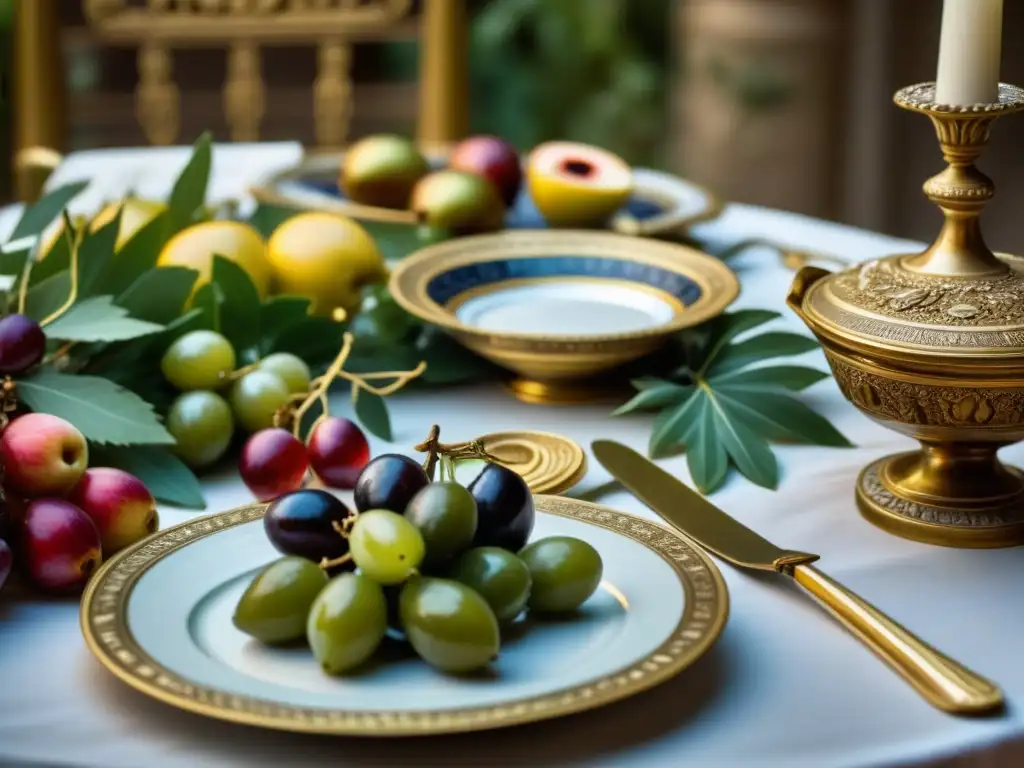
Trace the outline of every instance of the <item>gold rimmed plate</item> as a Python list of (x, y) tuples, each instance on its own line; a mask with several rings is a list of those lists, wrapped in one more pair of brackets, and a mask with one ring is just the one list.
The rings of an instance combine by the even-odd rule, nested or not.
[(524, 399), (530, 399), (531, 384), (550, 392), (579, 390), (586, 387), (586, 380), (655, 351), (679, 330), (701, 323), (723, 312), (739, 294), (739, 281), (722, 261), (689, 246), (604, 232), (580, 230), (522, 230), (460, 238), (416, 251), (395, 267), (389, 285), (392, 295), (406, 311), (447, 331), (463, 345), (521, 377), (514, 388)]
[[(626, 205), (609, 222), (609, 229), (625, 234), (645, 236), (658, 236), (681, 232), (694, 225), (717, 217), (723, 209), (723, 201), (706, 188), (668, 173), (636, 167), (633, 171), (634, 191)], [(344, 153), (309, 154), (296, 166), (273, 175), (249, 191), (261, 203), (303, 210), (313, 210), (337, 213), (366, 221), (416, 225), (415, 215), (410, 211), (363, 205), (350, 200), (339, 187), (338, 178)], [(527, 193), (523, 190), (508, 211), (506, 226), (510, 228), (540, 228), (546, 225)], [(444, 167), (446, 160), (444, 153), (428, 153), (428, 161), (436, 168)]]
[(503, 633), (502, 653), (486, 675), (455, 679), (434, 671), (399, 643), (378, 650), (378, 662), (349, 677), (327, 677), (305, 647), (268, 649), (237, 631), (230, 620), (235, 604), (256, 571), (278, 556), (266, 538), (262, 523), (263, 505), (253, 505), (202, 518), (162, 531), (111, 559), (91, 581), (82, 599), (81, 624), (89, 648), (108, 670), (137, 690), (173, 706), (218, 719), (282, 730), (356, 736), (404, 736), (482, 730), (564, 716), (626, 698), (667, 680), (698, 660), (714, 643), (726, 623), (729, 597), (717, 566), (679, 534), (648, 521), (585, 502), (540, 495), (533, 539), (556, 534), (585, 538), (601, 553), (606, 568), (601, 587), (573, 617), (536, 623), (524, 618)]

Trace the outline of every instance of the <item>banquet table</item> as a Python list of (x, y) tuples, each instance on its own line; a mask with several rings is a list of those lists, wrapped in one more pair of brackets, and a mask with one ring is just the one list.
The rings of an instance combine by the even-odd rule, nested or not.
[[(653, 690), (595, 711), (525, 726), (465, 735), (394, 740), (320, 737), (264, 731), (202, 718), (146, 698), (115, 679), (89, 654), (79, 629), (77, 603), (24, 596), (0, 598), (0, 764), (63, 766), (413, 766), (812, 766), (816, 768), (907, 765), (1024, 766), (1024, 661), (1018, 645), (1024, 628), (1019, 585), (1024, 583), (1024, 550), (967, 551), (934, 547), (891, 537), (859, 517), (853, 486), (859, 469), (873, 457), (914, 446), (911, 441), (872, 423), (845, 401), (830, 378), (807, 391), (806, 398), (857, 445), (849, 449), (776, 446), (783, 473), (778, 491), (762, 489), (734, 475), (713, 501), (779, 545), (822, 554), (821, 567), (931, 643), (1002, 686), (1010, 701), (1005, 714), (989, 719), (960, 719), (937, 711), (800, 593), (770, 578), (753, 577), (720, 563), (730, 594), (730, 620), (715, 647), (695, 665)], [(451, 441), (510, 428), (560, 432), (585, 447), (597, 437), (614, 438), (643, 451), (650, 431), (649, 415), (610, 419), (608, 405), (542, 406), (519, 403), (497, 384), (399, 393), (391, 399), (394, 445), (371, 438), (372, 450), (409, 452), (436, 421)], [(730, 204), (722, 216), (693, 233), (718, 246), (755, 236), (856, 261), (920, 245), (778, 211)], [(73, 204), (73, 212), (88, 212), (131, 190), (143, 196), (165, 196), (190, 151), (186, 147), (96, 151), (71, 155), (50, 181), (50, 187), (82, 178), (93, 183)], [(210, 199), (242, 198), (257, 179), (296, 162), (302, 150), (293, 144), (219, 145), (214, 154)], [(804, 329), (783, 303), (793, 274), (770, 248), (752, 248), (734, 260), (743, 291), (735, 306), (781, 311), (776, 328)], [(204, 479), (208, 507), (205, 513), (160, 507), (162, 527), (251, 501), (239, 479), (226, 475)], [(654, 514), (623, 490), (600, 497), (600, 503), (653, 520)], [(611, 479), (593, 460), (584, 481), (568, 495), (583, 496)], [(0, 243), (19, 212), (11, 207), (0, 212)], [(689, 479), (684, 457), (661, 462), (684, 481)], [(1004, 459), (1024, 465), (1023, 444), (1004, 450)], [(824, 356), (815, 350), (805, 361), (822, 368)]]

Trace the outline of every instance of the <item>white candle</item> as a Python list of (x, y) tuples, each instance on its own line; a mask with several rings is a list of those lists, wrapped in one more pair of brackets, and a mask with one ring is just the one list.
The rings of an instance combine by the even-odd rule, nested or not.
[(1003, 8), (1004, 0), (944, 0), (935, 101), (942, 104), (964, 106), (998, 101), (998, 89), (1000, 69)]

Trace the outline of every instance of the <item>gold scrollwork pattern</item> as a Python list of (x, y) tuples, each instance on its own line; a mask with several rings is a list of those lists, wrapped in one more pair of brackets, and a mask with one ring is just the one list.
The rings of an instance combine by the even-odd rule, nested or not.
[(863, 410), (883, 418), (907, 424), (947, 427), (1009, 427), (1024, 423), (1024, 388), (1008, 389), (959, 388), (947, 385), (941, 386), (914, 384), (868, 373), (845, 362), (833, 354), (825, 352), (838, 385), (846, 397)]
[(712, 562), (677, 533), (654, 523), (585, 502), (549, 496), (537, 496), (537, 509), (556, 515), (582, 520), (625, 535), (658, 553), (676, 571), (687, 593), (682, 617), (667, 639), (651, 652), (625, 668), (579, 686), (516, 701), (456, 710), (420, 711), (362, 711), (301, 708), (235, 694), (197, 684), (160, 665), (137, 644), (126, 620), (130, 595), (139, 578), (158, 561), (193, 542), (226, 529), (260, 520), (267, 505), (251, 505), (167, 529), (114, 559), (90, 582), (82, 599), (82, 626), (88, 645), (101, 662), (129, 685), (182, 709), (236, 722), (294, 731), (337, 734), (384, 735), (434, 734), (503, 727), (586, 710), (615, 701), (668, 679), (698, 658), (719, 636), (729, 611), (725, 583)]
[(971, 528), (995, 528), (1017, 521), (1009, 520), (995, 512), (977, 512), (969, 510), (940, 507), (914, 502), (896, 495), (881, 481), (881, 469), (890, 459), (884, 458), (866, 467), (858, 480), (858, 491), (869, 501), (878, 507), (895, 515), (924, 523)]

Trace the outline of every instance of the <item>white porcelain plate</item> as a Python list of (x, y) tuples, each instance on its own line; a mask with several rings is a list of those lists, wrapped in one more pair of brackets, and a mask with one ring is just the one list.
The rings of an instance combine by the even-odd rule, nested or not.
[(666, 297), (633, 285), (596, 282), (583, 282), (566, 279), (499, 288), (491, 292), (472, 296), (458, 306), (454, 313), (458, 320), (468, 326), (499, 333), (565, 335), (580, 337), (637, 332), (659, 327), (672, 321), (677, 316), (678, 306)]
[(112, 559), (92, 581), (82, 601), (83, 630), (91, 650), (113, 672), (134, 687), (171, 704), (214, 717), (281, 729), (355, 735), (402, 735), (474, 730), (537, 720), (583, 710), (631, 695), (669, 678), (699, 657), (717, 639), (728, 614), (726, 588), (716, 567), (678, 535), (656, 524), (582, 502), (540, 495), (533, 539), (554, 535), (575, 536), (589, 541), (601, 554), (605, 565), (604, 580), (596, 594), (571, 618), (539, 622), (525, 617), (504, 632), (500, 657), (485, 674), (458, 678), (439, 673), (418, 659), (407, 645), (389, 639), (361, 672), (341, 678), (324, 675), (305, 646), (270, 649), (236, 630), (230, 620), (236, 603), (255, 572), (278, 556), (264, 535), (261, 505), (254, 505), (168, 529)]

